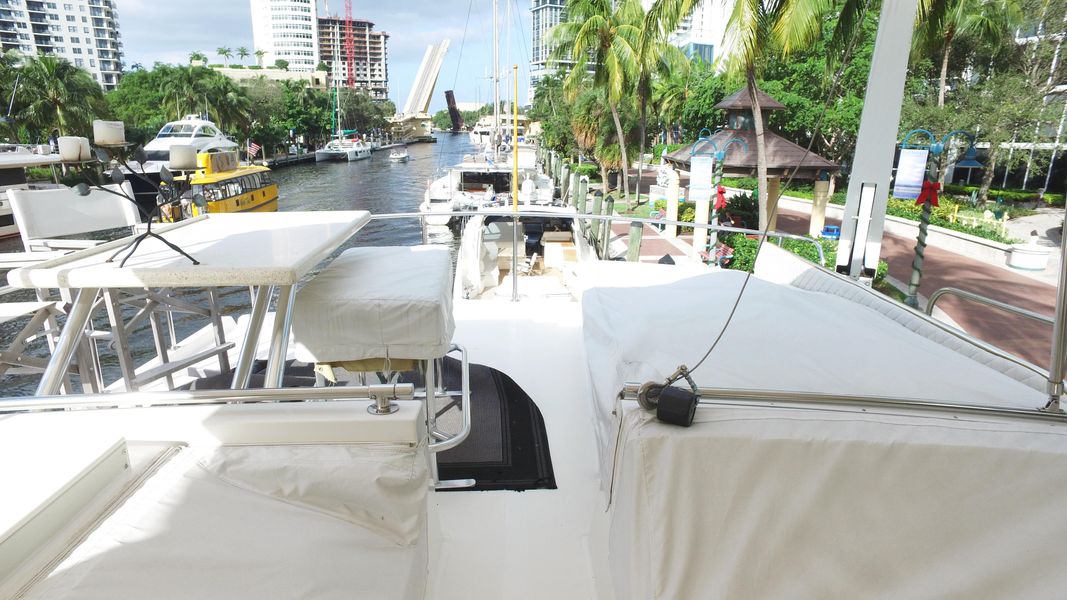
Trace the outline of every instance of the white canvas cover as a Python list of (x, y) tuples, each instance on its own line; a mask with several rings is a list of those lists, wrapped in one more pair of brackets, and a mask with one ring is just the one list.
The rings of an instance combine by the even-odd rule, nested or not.
[(312, 598), (316, 599), (389, 598), (412, 600), (423, 598), (427, 572), (426, 497), (429, 484), (426, 449), (393, 444), (225, 447), (203, 453), (188, 449), (160, 469), (42, 581), (31, 588), (26, 599), (204, 598), (251, 599)]
[(323, 363), (378, 358), (430, 359), (443, 356), (449, 349), (454, 331), (451, 291), (451, 266), (449, 250), (442, 246), (416, 246), (412, 247), (366, 247), (347, 250), (296, 294), (292, 326), (297, 358), (302, 361)]
[[(1057, 597), (1067, 581), (1055, 558), (1067, 534), (1067, 517), (1060, 501), (1067, 478), (1067, 430), (1063, 425), (1029, 421), (852, 409), (717, 406), (699, 408), (693, 428), (668, 426), (617, 396), (625, 381), (661, 381), (681, 363), (694, 367), (719, 331), (744, 280), (743, 273), (724, 271), (651, 287), (591, 289), (583, 295), (584, 333), (597, 414), (603, 479), (611, 495), (609, 554), (617, 598), (832, 598)], [(699, 385), (900, 397), (1032, 408), (1044, 402), (1041, 392), (910, 331), (880, 313), (848, 300), (751, 278), (728, 333), (694, 377)]]

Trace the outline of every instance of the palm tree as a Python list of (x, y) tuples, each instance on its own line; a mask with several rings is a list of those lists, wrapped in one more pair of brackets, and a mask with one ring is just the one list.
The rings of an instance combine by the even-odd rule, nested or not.
[[(834, 36), (835, 43), (841, 47), (860, 25), (865, 6), (856, 0), (847, 0), (839, 7), (837, 3), (824, 0), (737, 0), (727, 25), (729, 54), (727, 69), (729, 76), (744, 79), (751, 101), (754, 131), (756, 139), (759, 209), (759, 226), (764, 230), (769, 223), (766, 148), (763, 117), (757, 94), (756, 80), (766, 61), (776, 57), (785, 57), (795, 51), (802, 49), (821, 33), (823, 17), (833, 10), (838, 10), (838, 21)], [(655, 0), (646, 17), (649, 30), (658, 29), (661, 35), (674, 31), (682, 20), (692, 12), (700, 0)], [(945, 0), (928, 0), (934, 3)]]
[(253, 54), (255, 55), (257, 61), (257, 65), (261, 67), (263, 66), (263, 58), (267, 52), (261, 49), (257, 49)]
[(189, 59), (190, 63), (196, 62), (207, 63), (207, 58), (205, 54), (199, 51), (194, 51), (189, 54)]
[(914, 46), (928, 55), (941, 54), (938, 99), (938, 108), (944, 107), (950, 58), (955, 44), (967, 40), (979, 42), (993, 42), (1000, 39), (1004, 34), (1022, 23), (1022, 12), (1017, 0), (940, 0), (925, 9), (926, 14), (918, 17)]
[(73, 65), (65, 59), (44, 55), (25, 58), (20, 84), (20, 94), (26, 102), (21, 112), (28, 126), (40, 133), (58, 128), (60, 135), (65, 135), (89, 132), (93, 118), (105, 114), (106, 104), (102, 89), (87, 71)]
[(223, 58), (227, 67), (229, 59), (232, 57), (232, 50), (227, 47), (219, 47), (216, 51), (217, 55)]
[(585, 74), (591, 63), (593, 72), (592, 86), (603, 91), (614, 122), (621, 160), (624, 199), (629, 203), (627, 172), (629, 164), (626, 148), (626, 137), (619, 115), (618, 106), (623, 102), (639, 68), (637, 46), (639, 42), (643, 12), (637, 0), (576, 0), (567, 4), (568, 20), (557, 25), (550, 34), (550, 43), (554, 46), (553, 57), (558, 60), (573, 59), (574, 63), (564, 81), (564, 88), (569, 100), (573, 101), (586, 79)]
[(173, 102), (176, 113), (176, 118), (181, 118), (185, 111), (199, 109), (205, 97), (202, 80), (199, 74), (209, 70), (199, 67), (176, 67), (160, 86), (160, 90), (167, 104)]
[(647, 109), (653, 94), (653, 77), (668, 77), (674, 74), (683, 74), (687, 77), (690, 64), (688, 59), (678, 47), (667, 42), (666, 37), (652, 24), (645, 21), (645, 15), (641, 14), (641, 30), (637, 55), (636, 91), (640, 120), (638, 180), (636, 184), (637, 203), (640, 203), (640, 182), (642, 175), (644, 149), (647, 141)]

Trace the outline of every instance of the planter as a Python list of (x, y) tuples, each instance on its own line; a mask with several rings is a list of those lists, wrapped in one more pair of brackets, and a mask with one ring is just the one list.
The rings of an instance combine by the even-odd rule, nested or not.
[(1012, 246), (1008, 259), (1008, 265), (1013, 268), (1032, 271), (1043, 271), (1047, 266), (1052, 249), (1032, 244), (1019, 244)]

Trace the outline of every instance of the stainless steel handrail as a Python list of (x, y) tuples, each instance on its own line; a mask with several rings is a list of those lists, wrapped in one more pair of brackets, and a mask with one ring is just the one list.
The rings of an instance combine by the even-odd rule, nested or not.
[(953, 287), (945, 287), (939, 289), (932, 294), (925, 309), (926, 314), (932, 316), (936, 302), (941, 298), (947, 295), (952, 295), (984, 305), (1048, 324), (1054, 324), (1053, 318), (972, 292)]
[[(820, 265), (825, 267), (825, 254), (819, 241), (805, 236), (774, 231), (765, 231), (712, 224), (703, 224), (672, 220), (637, 217), (622, 215), (605, 215), (585, 213), (549, 213), (534, 211), (514, 211), (506, 209), (487, 209), (474, 211), (453, 211), (451, 215), (457, 217), (484, 216), (509, 217), (547, 217), (573, 220), (582, 219), (609, 221), (634, 222), (655, 225), (672, 225), (704, 229), (714, 231), (786, 239), (791, 239), (813, 244), (819, 257)], [(371, 215), (370, 220), (384, 220), (408, 218), (417, 218), (421, 220), (431, 216), (440, 216), (440, 214), (431, 215), (424, 213), (384, 213)]]
[[(701, 403), (716, 404), (735, 402), (743, 404), (790, 405), (833, 405), (847, 407), (916, 410), (926, 410), (940, 412), (966, 413), (986, 416), (1048, 420), (1067, 423), (1067, 415), (1045, 411), (1042, 406), (1030, 409), (974, 404), (940, 402), (921, 399), (797, 392), (774, 390), (754, 390), (708, 387), (698, 386), (696, 390)], [(642, 384), (627, 382), (621, 393), (621, 399), (636, 401)]]
[[(449, 353), (459, 351), (461, 355), (461, 408), (463, 419), (462, 428), (457, 434), (447, 439), (428, 445), (431, 452), (440, 452), (455, 447), (467, 439), (472, 429), (469, 365), (467, 350), (458, 344), (452, 344)], [(434, 368), (431, 363), (430, 368)]]
[(73, 396), (44, 396), (32, 398), (0, 398), (0, 414), (73, 410), (123, 409), (157, 406), (180, 406), (218, 404), (233, 404), (321, 400), (376, 399), (380, 397), (387, 397), (398, 400), (414, 400), (414, 387), (411, 383), (340, 387), (205, 390), (119, 393), (84, 396), (85, 400), (73, 400)]

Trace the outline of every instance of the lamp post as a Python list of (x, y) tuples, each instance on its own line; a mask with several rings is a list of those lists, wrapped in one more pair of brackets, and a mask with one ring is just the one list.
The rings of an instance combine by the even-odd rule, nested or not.
[[(908, 131), (901, 145), (901, 149), (927, 149), (935, 160), (932, 181), (924, 179), (916, 204), (921, 204), (923, 208), (920, 218), (919, 229), (912, 266), (912, 271), (905, 303), (914, 308), (918, 308), (918, 292), (921, 278), (928, 228), (933, 207), (938, 206), (938, 193), (940, 189), (939, 177), (945, 148), (950, 138), (960, 135), (968, 139), (969, 145), (962, 159), (957, 162), (958, 166), (969, 168), (983, 167), (976, 159), (975, 138), (971, 133), (961, 130), (951, 131), (938, 140), (932, 132), (922, 129)], [(908, 144), (913, 134), (921, 134), (927, 136), (928, 144)]]
[[(721, 149), (712, 137), (723, 130), (719, 129), (712, 133), (707, 127), (700, 131), (698, 139), (691, 151), (691, 157), (700, 154), (707, 154), (703, 151), (697, 152), (702, 143), (705, 147), (710, 146), (714, 164), (712, 176), (712, 184), (716, 199), (712, 206), (709, 219), (710, 223), (714, 223), (719, 210), (725, 207), (725, 191), (721, 184), (724, 172), (724, 163), (727, 151), (732, 145), (739, 144), (747, 151), (748, 147), (744, 139), (737, 137), (733, 137), (725, 141)], [(710, 247), (717, 246), (717, 230), (711, 228)], [(711, 135), (704, 137), (705, 131)]]

